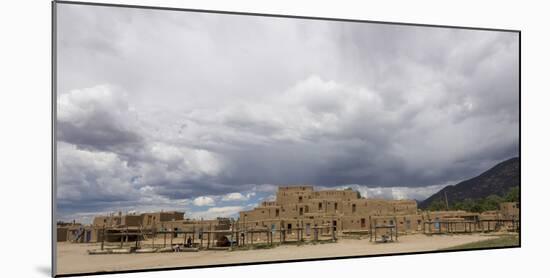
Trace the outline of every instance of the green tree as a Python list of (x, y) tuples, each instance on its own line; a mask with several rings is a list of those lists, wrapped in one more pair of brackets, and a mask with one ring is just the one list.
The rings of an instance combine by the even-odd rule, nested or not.
[(445, 202), (443, 200), (439, 199), (431, 202), (427, 209), (431, 211), (445, 210), (446, 208)]
[[(461, 210), (480, 213), (485, 211), (494, 210), (498, 210), (500, 207), (500, 203), (505, 202), (519, 202), (519, 187), (512, 187), (507, 194), (503, 197), (496, 195), (490, 195), (485, 198), (477, 199), (472, 199), (468, 198), (461, 201), (456, 201), (451, 205), (451, 209), (456, 210)], [(432, 211), (437, 210), (445, 210), (446, 208), (445, 202), (441, 199), (439, 199), (434, 201), (429, 205), (427, 209)]]
[(505, 199), (506, 202), (519, 202), (519, 187), (517, 186), (513, 187), (512, 187), (506, 195), (504, 199)]
[(475, 211), (479, 212), (481, 209), (479, 205), (479, 201), (474, 200), (469, 198), (468, 198), (463, 201), (463, 210), (468, 211)]
[(499, 208), (499, 204), (503, 202), (505, 200), (501, 197), (496, 195), (490, 195), (482, 201), (482, 205), (483, 211), (494, 210), (498, 210)]

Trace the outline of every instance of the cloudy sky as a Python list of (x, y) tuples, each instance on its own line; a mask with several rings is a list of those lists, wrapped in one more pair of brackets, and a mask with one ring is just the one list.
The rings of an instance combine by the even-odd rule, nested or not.
[(516, 33), (293, 19), (58, 4), (57, 183), (58, 219), (89, 221), (94, 214), (115, 211), (181, 210), (194, 217), (233, 216), (240, 210), (249, 209), (262, 199), (272, 198), (278, 184), (311, 184), (323, 188), (340, 188), (351, 186), (369, 197), (424, 199), (445, 185), (475, 176), (502, 160), (518, 155), (518, 37)]

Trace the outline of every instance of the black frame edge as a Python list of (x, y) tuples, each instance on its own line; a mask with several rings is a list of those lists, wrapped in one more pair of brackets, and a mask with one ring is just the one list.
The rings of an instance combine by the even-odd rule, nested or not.
[(177, 11), (208, 13), (234, 15), (259, 16), (264, 17), (287, 18), (300, 19), (332, 21), (366, 23), (372, 23), (389, 25), (410, 26), (421, 27), (444, 28), (462, 29), (471, 30), (486, 31), (509, 32), (520, 32), (520, 30), (514, 29), (494, 28), (450, 25), (414, 23), (371, 20), (366, 20), (343, 18), (317, 17), (313, 16), (305, 16), (281, 14), (258, 13), (218, 10), (195, 9), (189, 8), (179, 8), (159, 6), (132, 5), (128, 4), (120, 4), (79, 1), (61, 0), (54, 0), (54, 2), (61, 4), (86, 5), (89, 6), (115, 7), (122, 8), (145, 9), (154, 10)]

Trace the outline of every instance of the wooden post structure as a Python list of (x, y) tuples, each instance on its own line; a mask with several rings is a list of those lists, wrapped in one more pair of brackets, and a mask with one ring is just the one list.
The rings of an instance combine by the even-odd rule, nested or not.
[(194, 247), (195, 239), (195, 226), (193, 223), (192, 230), (192, 242), (190, 247)]
[(314, 241), (317, 242), (318, 240), (319, 233), (319, 229), (317, 225), (315, 225), (314, 228)]
[(101, 250), (104, 250), (105, 234), (105, 225), (103, 225), (102, 232), (102, 237), (101, 246)]
[(184, 247), (187, 243), (188, 236), (188, 232), (183, 232), (183, 237), (182, 242), (183, 240), (183, 245)]
[(395, 229), (395, 240), (398, 241), (398, 228), (397, 219), (398, 218), (394, 217)]
[(170, 236), (171, 234), (170, 241), (170, 246), (172, 249), (173, 245), (173, 241), (174, 233), (173, 231), (170, 231)]
[(209, 249), (210, 247), (210, 241), (212, 241), (212, 245), (214, 245), (214, 237), (210, 234), (212, 234), (212, 223), (210, 223), (209, 226), (209, 235), (207, 244)]
[(280, 221), (279, 230), (279, 239), (281, 245), (283, 242), (283, 221)]
[(374, 242), (376, 242), (376, 218), (374, 221)]
[(154, 244), (156, 233), (156, 229), (152, 228), (154, 229), (151, 229), (152, 243), (152, 247), (154, 250), (155, 246)]
[(233, 248), (233, 243), (234, 237), (233, 239), (234, 231), (234, 221), (232, 217), (231, 219), (231, 229), (230, 244), (230, 250), (234, 249)]
[(210, 231), (208, 231), (207, 236), (207, 249), (211, 248), (210, 247)]
[(247, 229), (246, 216), (244, 217), (243, 228), (243, 245), (246, 246), (247, 244), (248, 231)]
[(122, 232), (122, 229), (120, 232), (120, 248), (124, 247), (123, 246), (123, 242), (124, 236)]
[(369, 241), (372, 242), (373, 237), (372, 222), (372, 218), (369, 214)]

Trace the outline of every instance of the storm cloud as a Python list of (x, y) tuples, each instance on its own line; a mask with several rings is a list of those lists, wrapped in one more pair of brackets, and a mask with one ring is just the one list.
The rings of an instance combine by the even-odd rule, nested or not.
[(86, 219), (98, 212), (171, 209), (186, 210), (191, 217), (232, 216), (262, 199), (271, 198), (278, 184), (312, 184), (322, 188), (341, 188), (350, 186), (371, 197), (423, 199), (443, 186), (477, 175), (500, 161), (518, 155), (519, 141), (519, 106), (518, 37), (516, 33), (489, 31), (248, 16), (58, 4), (58, 62), (57, 122), (58, 166), (57, 200), (59, 217)]

